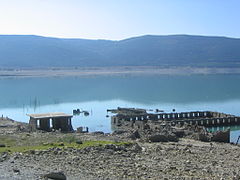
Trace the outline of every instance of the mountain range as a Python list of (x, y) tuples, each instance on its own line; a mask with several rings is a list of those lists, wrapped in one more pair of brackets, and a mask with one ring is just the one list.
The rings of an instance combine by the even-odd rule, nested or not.
[(28, 68), (55, 67), (100, 67), (123, 66), (162, 66), (166, 67), (173, 66), (217, 67), (240, 67), (240, 39), (235, 38), (203, 36), (181, 35), (170, 35), (166, 36), (148, 35), (116, 41), (106, 40), (69, 39), (45, 37), (32, 35), (0, 35), (0, 68), (7, 68), (23, 67)]

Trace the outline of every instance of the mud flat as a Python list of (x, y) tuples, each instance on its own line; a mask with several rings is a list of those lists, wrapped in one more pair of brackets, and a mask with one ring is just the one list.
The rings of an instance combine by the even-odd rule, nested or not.
[(0, 127), (0, 179), (8, 180), (9, 179), (30, 180), (43, 179), (44, 175), (54, 172), (63, 172), (67, 179), (71, 180), (88, 179), (232, 179), (240, 179), (240, 173), (239, 169), (240, 165), (240, 146), (227, 143), (209, 142), (204, 142), (192, 139), (188, 136), (179, 139), (175, 142), (171, 141), (167, 142), (150, 142), (136, 136), (136, 132), (121, 131), (117, 131), (112, 134), (105, 134), (101, 132), (85, 133), (78, 133), (44, 132), (40, 131), (36, 132), (27, 132), (27, 129), (21, 129), (12, 127), (11, 131), (3, 131)]

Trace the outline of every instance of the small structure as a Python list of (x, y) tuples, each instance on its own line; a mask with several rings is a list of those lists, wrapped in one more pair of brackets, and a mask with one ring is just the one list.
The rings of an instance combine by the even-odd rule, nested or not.
[(30, 128), (32, 131), (39, 130), (50, 131), (55, 130), (59, 130), (65, 132), (73, 131), (71, 120), (71, 118), (74, 116), (63, 113), (46, 113), (42, 114), (26, 114), (30, 117), (29, 124)]

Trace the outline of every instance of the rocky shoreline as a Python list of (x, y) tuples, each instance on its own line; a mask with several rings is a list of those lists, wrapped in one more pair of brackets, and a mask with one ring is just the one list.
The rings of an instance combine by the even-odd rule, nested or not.
[[(14, 126), (11, 126), (11, 131), (7, 131), (7, 127), (0, 128), (0, 144), (4, 143), (7, 147), (0, 147), (0, 179), (7, 180), (14, 179), (18, 180), (29, 179), (29, 180), (46, 179), (48, 174), (54, 172), (62, 172), (68, 180), (91, 179), (181, 179), (240, 179), (240, 170), (239, 172), (240, 162), (238, 160), (240, 156), (240, 146), (227, 143), (211, 142), (204, 142), (194, 139), (189, 136), (183, 137), (179, 137), (177, 142), (151, 142), (147, 141), (142, 138), (132, 138), (133, 132), (117, 132), (110, 134), (105, 134), (100, 132), (90, 133), (78, 133), (44, 132), (40, 131), (32, 133), (26, 132), (23, 130), (19, 130), (19, 126), (16, 125), (14, 131)], [(18, 148), (23, 147), (34, 147), (34, 149), (27, 149), (23, 151), (21, 149), (15, 150), (15, 146)], [(40, 143), (49, 148), (40, 149), (37, 148)], [(99, 142), (99, 144), (90, 145), (86, 142)], [(62, 142), (58, 146), (54, 146), (54, 142)], [(3, 148), (10, 149), (4, 152)]]

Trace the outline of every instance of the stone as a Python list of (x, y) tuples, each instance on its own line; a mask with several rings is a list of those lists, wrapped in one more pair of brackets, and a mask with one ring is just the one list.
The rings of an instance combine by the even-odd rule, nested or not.
[(230, 141), (230, 129), (226, 130), (228, 131), (218, 131), (212, 134), (212, 136), (211, 140), (216, 142), (220, 142), (229, 143)]
[(160, 134), (155, 134), (157, 135), (152, 135), (148, 137), (148, 140), (151, 142), (168, 142), (168, 139), (166, 135)]
[(133, 148), (134, 152), (141, 152), (142, 151), (142, 147), (137, 143), (135, 144), (134, 144)]
[(30, 155), (31, 154), (35, 154), (35, 150), (29, 150)]
[(43, 144), (44, 146), (48, 146), (50, 144), (48, 142), (44, 142)]
[(82, 144), (84, 143), (80, 140), (78, 140), (77, 139), (76, 144)]
[(173, 134), (168, 134), (167, 137), (168, 137), (168, 141), (174, 142), (178, 142), (178, 138), (175, 134), (171, 133)]
[(120, 130), (116, 130), (111, 134), (123, 134), (127, 132), (128, 131)]
[(176, 130), (172, 132), (178, 137), (181, 138), (185, 136), (185, 131), (183, 130)]
[(48, 174), (46, 174), (44, 175), (44, 179), (47, 180), (47, 179), (62, 180), (66, 180), (67, 179), (64, 173), (62, 172), (52, 172)]
[(65, 143), (61, 142), (57, 145), (62, 146), (64, 146), (64, 144)]
[(0, 149), (2, 147), (6, 147), (6, 145), (4, 144), (0, 144)]
[(154, 134), (156, 135), (152, 135), (148, 137), (148, 140), (151, 142), (167, 142), (171, 141), (176, 142), (178, 141), (178, 137), (177, 139), (176, 135), (172, 134)]
[(141, 137), (138, 130), (135, 131), (128, 137), (134, 140), (137, 139), (141, 138)]
[(162, 147), (158, 145), (156, 148), (156, 152), (158, 152), (164, 149)]
[(16, 168), (13, 168), (13, 172), (18, 173), (20, 172), (20, 170)]
[(93, 133), (93, 134), (98, 135), (104, 135), (104, 132), (100, 131), (96, 131), (94, 132)]
[(4, 153), (3, 155), (2, 153), (2, 158), (7, 158), (8, 154), (9, 153)]
[(106, 144), (105, 147), (105, 149), (110, 149), (115, 150), (116, 149), (116, 145), (112, 144)]
[(207, 134), (203, 133), (198, 133), (198, 138), (196, 139), (204, 142), (209, 142), (210, 140), (210, 138)]

